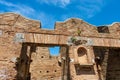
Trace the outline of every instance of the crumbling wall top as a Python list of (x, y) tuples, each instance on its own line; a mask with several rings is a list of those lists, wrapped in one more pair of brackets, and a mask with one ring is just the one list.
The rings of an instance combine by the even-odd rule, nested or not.
[(67, 32), (67, 31), (71, 33), (70, 35), (78, 35), (79, 31), (81, 33), (81, 37), (82, 35), (87, 36), (92, 36), (94, 33), (94, 36), (97, 36), (98, 34), (97, 29), (98, 28), (94, 26), (90, 24), (89, 24), (86, 22), (85, 22), (82, 20), (75, 18), (71, 18), (66, 21), (64, 22), (57, 22), (55, 26), (55, 30), (60, 30), (64, 32), (64, 31)]
[[(18, 14), (14, 13), (3, 13), (5, 14), (0, 14), (0, 26), (1, 24), (0, 29), (7, 29), (9, 27), (11, 27), (11, 30), (17, 29), (18, 30), (24, 30), (24, 31), (29, 29), (30, 30), (32, 28), (37, 28), (37, 29), (41, 27), (40, 24), (40, 22), (38, 21), (33, 20), (29, 19), (26, 18)], [(7, 27), (7, 28), (3, 27), (5, 24)]]
[[(95, 26), (83, 21), (83, 20), (75, 18), (71, 18), (63, 22), (56, 22), (55, 25), (55, 29), (53, 30), (47, 30), (41, 29), (41, 23), (39, 21), (28, 19), (18, 14), (14, 13), (3, 13), (5, 14), (0, 14), (0, 29), (3, 30), (1, 29), (5, 30), (14, 31), (18, 32), (18, 31), (30, 33), (47, 34), (56, 34), (60, 35), (58, 34), (73, 36), (94, 37), (115, 38), (120, 38), (119, 36), (120, 34), (120, 23), (115, 23), (111, 25), (108, 25), (106, 29), (105, 27), (107, 26), (101, 26), (104, 27), (99, 29), (104, 31), (99, 32), (98, 27)], [(108, 31), (105, 30), (107, 29)]]

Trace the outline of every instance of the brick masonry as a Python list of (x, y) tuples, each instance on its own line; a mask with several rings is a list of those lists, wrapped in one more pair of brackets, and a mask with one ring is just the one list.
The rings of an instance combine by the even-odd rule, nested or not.
[[(83, 21), (83, 20), (72, 18), (67, 20), (67, 21), (55, 23), (55, 29), (53, 30), (45, 30), (41, 29), (41, 23), (38, 21), (28, 19), (18, 14), (12, 13), (3, 13), (5, 14), (0, 14), (0, 64), (0, 80), (119, 80), (120, 78), (120, 67), (119, 63), (120, 47), (120, 23), (115, 23), (111, 25), (102, 26), (97, 28), (97, 27)], [(52, 46), (60, 46), (60, 54), (57, 56), (51, 56), (49, 52), (49, 47)], [(100, 63), (99, 65), (96, 61), (95, 63), (96, 56), (100, 58)]]

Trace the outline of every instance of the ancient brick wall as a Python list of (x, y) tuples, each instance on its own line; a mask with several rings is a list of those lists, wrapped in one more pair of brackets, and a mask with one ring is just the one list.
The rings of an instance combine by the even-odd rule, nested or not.
[(39, 22), (26, 19), (21, 16), (17, 14), (9, 13), (5, 13), (7, 14), (0, 14), (0, 80), (14, 80), (16, 76), (17, 72), (15, 68), (16, 66), (16, 59), (20, 56), (22, 45), (23, 40), (22, 39), (20, 35), (18, 35), (16, 34), (23, 33), (24, 33), (26, 29), (28, 29), (30, 27), (38, 27), (39, 29), (40, 24)]
[[(120, 73), (119, 69), (120, 69), (119, 57), (120, 37), (120, 32), (119, 27), (120, 29), (120, 23), (115, 23), (111, 25), (97, 27), (87, 23), (82, 20), (73, 18), (68, 20), (64, 22), (57, 22), (55, 25), (55, 30), (45, 30), (41, 29), (41, 25), (39, 21), (38, 21), (27, 19), (22, 16), (18, 14), (10, 13), (6, 13), (4, 14), (0, 14), (0, 68), (0, 80), (46, 80), (44, 79), (53, 80), (100, 80), (98, 79), (107, 80), (119, 80), (120, 78)], [(60, 55), (56, 57), (57, 56), (50, 56), (48, 46), (56, 46), (54, 45), (60, 46), (62, 47), (60, 51)], [(99, 66), (98, 64), (95, 60), (96, 56), (100, 57), (104, 57), (101, 64)], [(114, 49), (112, 48), (116, 48), (119, 50)], [(99, 48), (94, 48), (97, 47)]]
[(49, 52), (50, 52), (48, 48), (49, 47), (37, 47), (37, 49), (34, 53), (33, 52), (31, 56), (33, 57), (31, 57), (32, 61), (30, 66), (31, 78), (33, 80), (43, 80), (47, 79), (51, 80), (54, 79), (52, 80), (58, 79), (56, 80), (61, 80), (62, 74), (61, 76), (62, 72), (62, 67), (63, 66), (59, 65), (58, 61), (58, 57), (56, 56), (51, 56)]

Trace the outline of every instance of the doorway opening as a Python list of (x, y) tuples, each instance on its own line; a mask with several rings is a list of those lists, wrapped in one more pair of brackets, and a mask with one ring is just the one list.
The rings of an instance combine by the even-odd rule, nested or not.
[[(51, 77), (55, 79), (55, 80), (60, 79), (62, 80), (62, 77), (64, 73), (65, 73), (63, 69), (66, 69), (64, 68), (69, 66), (70, 65), (66, 66), (68, 64), (67, 60), (68, 46), (62, 45), (55, 45), (49, 44), (51, 45), (46, 45), (34, 43), (23, 43), (22, 46), (21, 53), (17, 60), (16, 64), (16, 68), (15, 66), (17, 72), (16, 79), (19, 80), (36, 80), (34, 79), (41, 80), (50, 79)], [(56, 56), (49, 57), (51, 56), (50, 52), (54, 52), (58, 54), (51, 54), (54, 55), (58, 55)], [(61, 61), (62, 57), (65, 57), (66, 59), (65, 61)], [(50, 46), (55, 46), (54, 48)], [(59, 65), (60, 64), (62, 65)]]
[(100, 62), (99, 65), (101, 66), (101, 70), (99, 73), (98, 71), (100, 79), (101, 79), (103, 75), (103, 79), (106, 80), (119, 80), (120, 78), (120, 60), (119, 62), (120, 56), (120, 48), (110, 47), (94, 47), (94, 49), (95, 57), (99, 57), (100, 58)]

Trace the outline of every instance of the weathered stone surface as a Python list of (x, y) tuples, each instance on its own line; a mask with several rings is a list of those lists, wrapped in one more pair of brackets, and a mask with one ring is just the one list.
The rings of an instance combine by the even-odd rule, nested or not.
[(10, 13), (6, 13), (4, 14), (0, 14), (0, 24), (3, 25), (8, 25), (13, 26), (16, 21), (18, 17), (19, 16), (21, 15)]
[[(5, 14), (0, 14), (0, 80), (47, 80), (100, 80), (119, 80), (120, 78), (120, 67), (119, 63), (120, 49), (120, 34), (119, 30), (120, 26), (120, 23), (114, 23), (114, 24), (97, 28), (97, 27), (87, 23), (82, 20), (73, 18), (68, 20), (64, 22), (57, 22), (55, 25), (55, 30), (45, 30), (41, 29), (41, 25), (39, 21), (38, 21), (27, 19), (18, 14), (12, 13), (3, 13)], [(50, 54), (49, 47), (52, 46), (60, 46), (60, 55), (56, 56), (51, 56)], [(98, 57), (99, 57), (101, 62), (95, 60), (97, 56)], [(72, 37), (71, 44), (68, 44), (70, 40)], [(108, 50), (108, 52), (106, 55), (106, 50)], [(73, 43), (75, 42), (73, 41), (77, 42), (79, 43)], [(84, 41), (86, 42), (81, 42)]]

